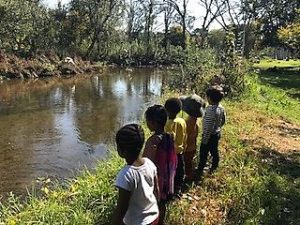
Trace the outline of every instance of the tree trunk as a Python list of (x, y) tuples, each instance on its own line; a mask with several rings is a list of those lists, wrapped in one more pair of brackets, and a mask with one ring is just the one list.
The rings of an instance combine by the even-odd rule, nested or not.
[(187, 39), (186, 36), (186, 26), (185, 15), (182, 20), (183, 24), (182, 25), (183, 30), (182, 33), (183, 39), (182, 46), (183, 50), (186, 50), (187, 45), (186, 40)]
[(87, 58), (89, 58), (93, 50), (95, 45), (97, 42), (98, 36), (99, 38), (100, 29), (96, 29), (98, 30), (95, 30), (92, 41), (89, 47), (85, 56)]

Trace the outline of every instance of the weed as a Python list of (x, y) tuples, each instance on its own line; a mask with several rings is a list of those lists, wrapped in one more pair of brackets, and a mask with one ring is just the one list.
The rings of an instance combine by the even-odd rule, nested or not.
[[(173, 202), (168, 206), (167, 225), (238, 224), (300, 224), (300, 164), (299, 145), (300, 119), (298, 115), (300, 108), (299, 102), (286, 95), (284, 91), (263, 82), (257, 75), (248, 75), (246, 82), (247, 91), (237, 100), (228, 100), (224, 102), (228, 115), (228, 121), (225, 127), (221, 144), (221, 165), (218, 171), (212, 175), (205, 175), (202, 185), (192, 187), (187, 195), (179, 201)], [(58, 184), (53, 188), (44, 184), (43, 194), (38, 198), (34, 191), (24, 203), (11, 194), (9, 199), (0, 205), (0, 224), (84, 224), (88, 225), (95, 224), (105, 225), (110, 223), (110, 219), (115, 205), (116, 193), (113, 183), (116, 173), (124, 162), (113, 153), (111, 158), (100, 163), (95, 172), (84, 171), (82, 175), (67, 182), (67, 185)]]

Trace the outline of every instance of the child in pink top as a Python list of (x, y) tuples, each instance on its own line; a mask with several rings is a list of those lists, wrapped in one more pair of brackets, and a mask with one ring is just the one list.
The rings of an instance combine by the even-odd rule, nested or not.
[(144, 151), (144, 157), (147, 157), (153, 161), (157, 167), (158, 173), (158, 177), (160, 193), (159, 205), (160, 211), (160, 223), (158, 224), (163, 224), (165, 213), (166, 207), (166, 203), (173, 194), (174, 192), (174, 180), (177, 164), (177, 158), (173, 138), (170, 134), (164, 132), (164, 127), (166, 123), (167, 119), (167, 113), (164, 107), (160, 105), (155, 105), (148, 108), (145, 114), (147, 125), (149, 129), (153, 132), (153, 135), (147, 140)]

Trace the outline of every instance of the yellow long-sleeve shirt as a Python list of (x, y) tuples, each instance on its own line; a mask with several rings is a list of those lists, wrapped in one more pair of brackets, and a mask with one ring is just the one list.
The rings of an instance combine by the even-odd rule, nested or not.
[(168, 119), (168, 120), (165, 126), (165, 132), (167, 132), (173, 135), (175, 144), (176, 154), (181, 154), (185, 151), (186, 143), (186, 123), (184, 119), (180, 118), (176, 118), (174, 119)]

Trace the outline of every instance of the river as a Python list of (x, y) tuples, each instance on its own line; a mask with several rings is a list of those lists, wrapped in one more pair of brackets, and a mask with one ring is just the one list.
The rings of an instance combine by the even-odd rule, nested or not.
[(146, 108), (159, 100), (161, 92), (163, 72), (159, 70), (148, 69), (122, 70), (114, 69), (108, 71), (103, 75), (90, 75), (75, 77), (68, 79), (60, 79), (56, 78), (37, 80), (22, 80), (0, 81), (0, 194), (5, 195), (10, 192), (23, 195), (26, 191), (26, 187), (30, 187), (35, 180), (40, 177), (53, 177), (57, 179), (71, 177), (84, 167), (93, 168), (97, 161), (107, 156), (109, 146), (114, 143), (114, 136), (117, 129), (123, 124), (140, 121)]

